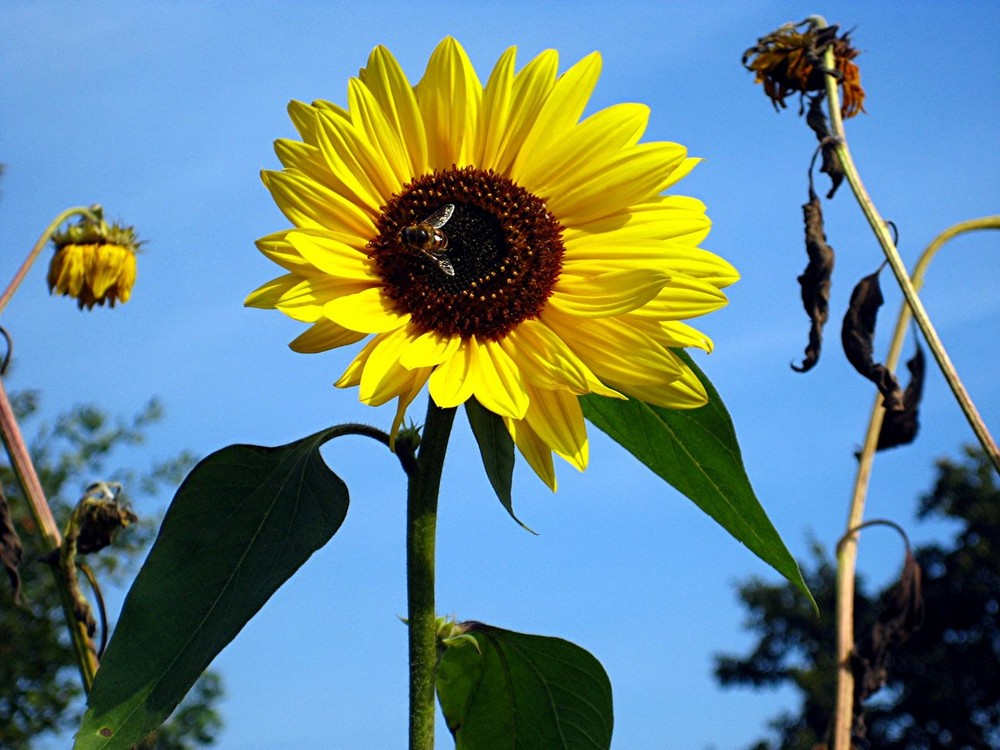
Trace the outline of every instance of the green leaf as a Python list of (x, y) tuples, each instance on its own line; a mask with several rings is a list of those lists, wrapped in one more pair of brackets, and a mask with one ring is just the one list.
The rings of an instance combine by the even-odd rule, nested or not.
[(498, 498), (511, 517), (526, 530), (535, 533), (518, 519), (513, 510), (512, 499), (512, 477), (515, 458), (513, 441), (501, 417), (485, 408), (474, 398), (470, 398), (465, 403), (467, 417), (480, 451), (487, 476)]
[(717, 391), (685, 352), (677, 351), (703, 384), (709, 396), (709, 404), (694, 410), (672, 410), (649, 405), (636, 399), (622, 400), (590, 395), (582, 398), (581, 403), (586, 418), (620, 444), (644, 464), (691, 500), (732, 535), (801, 590), (816, 606), (795, 560), (784, 544), (757, 498), (745, 470), (732, 421)]
[(278, 448), (234, 444), (202, 460), (181, 485), (165, 517), (159, 535), (125, 601), (121, 617), (99, 668), (75, 746), (76, 750), (126, 750), (161, 725), (209, 664), (286, 580), (341, 527), (348, 508), (348, 488), (324, 463), (318, 449), (329, 436), (329, 430)]
[(437, 691), (444, 715), (456, 742), (456, 750), (606, 750), (610, 747), (613, 724), (611, 684), (601, 664), (587, 651), (563, 639), (517, 633), (470, 621), (459, 626), (474, 638), (479, 650), (463, 639), (457, 639), (444, 651), (437, 671)]

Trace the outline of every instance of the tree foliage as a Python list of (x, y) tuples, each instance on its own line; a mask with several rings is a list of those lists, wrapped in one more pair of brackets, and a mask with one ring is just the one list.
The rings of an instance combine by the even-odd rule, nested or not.
[[(76, 728), (82, 711), (82, 690), (51, 571), (44, 562), (31, 516), (8, 463), (0, 459), (0, 479), (24, 548), (21, 570), (23, 593), (21, 606), (14, 605), (13, 591), (3, 576), (0, 587), (0, 747), (11, 750), (32, 750), (44, 737)], [(110, 469), (130, 447), (142, 445), (147, 429), (162, 417), (162, 408), (154, 399), (131, 419), (114, 421), (94, 405), (76, 406), (51, 423), (38, 425), (31, 447), (32, 459), (58, 522), (64, 522), (86, 486), (96, 480), (122, 482), (129, 503), (156, 493), (161, 486), (176, 486), (194, 460), (187, 452), (155, 464), (143, 472)], [(140, 750), (182, 750), (213, 744), (222, 722), (214, 706), (223, 691), (218, 676), (208, 672), (185, 703), (180, 706), (172, 719), (142, 745)], [(114, 545), (85, 559), (103, 584), (120, 583), (124, 575), (134, 571), (138, 554), (146, 548), (155, 530), (155, 522), (136, 524), (117, 537)], [(37, 419), (38, 394), (27, 390), (12, 396), (14, 409), (22, 426)]]
[[(986, 750), (1000, 746), (1000, 490), (990, 462), (981, 452), (968, 450), (964, 462), (939, 461), (934, 488), (919, 501), (918, 518), (950, 519), (961, 525), (950, 545), (932, 544), (917, 548), (914, 553), (923, 570), (924, 620), (920, 629), (897, 651), (889, 669), (887, 686), (864, 705), (870, 746), (882, 750)], [(835, 692), (835, 620), (829, 615), (817, 620), (793, 587), (752, 581), (741, 586), (738, 594), (749, 611), (748, 627), (759, 639), (747, 656), (717, 656), (716, 676), (723, 685), (763, 686), (794, 685), (803, 697), (799, 712), (784, 714), (769, 722), (776, 735), (752, 745), (753, 750), (811, 750), (824, 744)], [(822, 612), (834, 612), (835, 566), (817, 549), (815, 563), (805, 574)], [(889, 589), (870, 595), (859, 579), (856, 602), (858, 638), (869, 632)]]

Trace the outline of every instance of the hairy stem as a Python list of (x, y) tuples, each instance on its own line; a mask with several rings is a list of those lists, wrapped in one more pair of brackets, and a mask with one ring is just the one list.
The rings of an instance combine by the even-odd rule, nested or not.
[(100, 208), (96, 206), (86, 207), (79, 206), (67, 209), (58, 215), (49, 225), (29, 252), (28, 255), (3, 293), (0, 297), (0, 313), (5, 308), (42, 250), (62, 223), (75, 215), (82, 215), (94, 220), (98, 219), (94, 212)]
[(432, 750), (434, 745), (436, 645), (435, 580), (435, 542), (438, 496), (444, 459), (455, 412), (455, 408), (441, 409), (429, 396), (427, 415), (417, 459), (416, 471), (409, 475), (407, 514), (407, 574), (410, 675), (409, 688), (410, 725), (409, 750)]

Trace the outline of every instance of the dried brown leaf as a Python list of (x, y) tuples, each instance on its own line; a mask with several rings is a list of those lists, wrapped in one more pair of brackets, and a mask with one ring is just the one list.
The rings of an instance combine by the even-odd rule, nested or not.
[(845, 177), (843, 165), (836, 151), (837, 140), (829, 129), (828, 121), (822, 106), (824, 95), (818, 95), (810, 98), (810, 105), (806, 117), (807, 124), (814, 132), (817, 138), (822, 158), (820, 170), (831, 178), (831, 188), (825, 198), (832, 199)]
[(900, 579), (893, 588), (868, 638), (854, 653), (853, 662), (856, 684), (856, 701), (863, 701), (885, 685), (893, 652), (914, 634), (923, 620), (922, 571), (908, 547)]
[(805, 226), (805, 243), (809, 260), (805, 271), (798, 278), (803, 306), (811, 321), (808, 345), (805, 350), (805, 357), (801, 365), (792, 364), (792, 369), (798, 372), (808, 372), (818, 361), (821, 349), (823, 328), (828, 319), (831, 279), (835, 258), (834, 250), (826, 242), (821, 205), (814, 191), (810, 190), (810, 201), (802, 206)]
[(878, 309), (884, 302), (879, 283), (879, 271), (872, 274), (863, 278), (853, 290), (848, 310), (844, 317), (842, 329), (842, 344), (848, 360), (860, 374), (875, 383), (883, 397), (883, 406), (890, 411), (903, 409), (903, 394), (894, 375), (883, 364), (875, 363), (873, 357), (873, 343)]
[(910, 380), (903, 394), (903, 408), (899, 410), (892, 410), (885, 413), (876, 448), (877, 451), (913, 443), (919, 428), (918, 410), (922, 396), (926, 365), (923, 350), (918, 344), (916, 354), (906, 363), (910, 374)]

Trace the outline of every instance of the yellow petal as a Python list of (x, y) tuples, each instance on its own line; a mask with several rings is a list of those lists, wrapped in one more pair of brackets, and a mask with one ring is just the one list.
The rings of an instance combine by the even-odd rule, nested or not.
[(730, 285), (739, 279), (739, 273), (731, 264), (713, 253), (680, 241), (662, 240), (641, 240), (628, 244), (619, 244), (614, 232), (608, 235), (608, 244), (602, 246), (595, 241), (565, 243), (566, 251), (563, 262), (563, 271), (568, 274), (579, 275), (589, 272), (605, 272), (633, 267), (657, 268), (670, 275), (681, 273), (720, 288)]
[(359, 206), (300, 173), (289, 171), (280, 172), (263, 171), (262, 179), (278, 206), (289, 220), (297, 226), (312, 228), (323, 228), (352, 233), (369, 239), (375, 236), (376, 230), (372, 218)]
[(682, 366), (683, 371), (681, 377), (670, 383), (657, 386), (629, 384), (619, 386), (629, 395), (647, 403), (657, 406), (674, 409), (692, 409), (705, 405), (708, 401), (708, 397), (704, 387), (691, 370), (678, 359), (678, 363)]
[(417, 175), (412, 172), (409, 154), (393, 124), (386, 116), (372, 92), (358, 79), (352, 79), (349, 84), (348, 101), (355, 127), (365, 135), (367, 141), (379, 156), (384, 168), (392, 173), (397, 188), (392, 192), (398, 192), (402, 185)]
[(616, 389), (622, 383), (656, 385), (675, 380), (683, 373), (673, 354), (648, 335), (631, 327), (617, 318), (578, 319), (547, 308), (541, 315), (542, 322), (549, 326), (590, 368), (601, 381)]
[(622, 322), (643, 332), (655, 340), (661, 345), (667, 348), (698, 348), (710, 353), (713, 348), (712, 340), (703, 333), (691, 326), (679, 321), (661, 321), (651, 317), (647, 317), (631, 314), (627, 314), (619, 317)]
[(321, 314), (346, 328), (367, 333), (380, 333), (394, 330), (406, 324), (410, 318), (409, 313), (402, 315), (396, 312), (394, 302), (384, 295), (380, 287), (372, 286), (327, 301)]
[(120, 270), (124, 264), (128, 251), (118, 245), (108, 244), (98, 245), (93, 257), (89, 275), (89, 284), (94, 297), (100, 299), (117, 280)]
[(399, 361), (400, 355), (409, 342), (410, 338), (406, 328), (400, 328), (379, 338), (379, 342), (370, 352), (361, 375), (359, 394), (359, 399), (366, 404), (378, 406), (409, 391), (412, 380), (412, 373), (401, 365)]
[(407, 368), (412, 369), (437, 366), (452, 356), (461, 344), (461, 338), (457, 336), (450, 336), (444, 337), (433, 331), (428, 331), (411, 339), (408, 346), (401, 355), (400, 360), (402, 365)]
[(285, 291), (273, 306), (294, 319), (304, 322), (313, 323), (325, 314), (325, 310), (331, 301), (343, 296), (352, 298), (366, 286), (356, 282), (327, 277), (306, 277)]
[[(303, 280), (302, 276), (290, 273), (269, 281), (259, 287), (248, 295), (244, 302), (245, 307), (265, 309), (274, 309), (280, 299), (285, 293)], [(75, 292), (71, 292), (75, 295), (79, 293), (79, 289)], [(63, 274), (69, 278), (68, 272)], [(60, 276), (60, 285), (63, 280)], [(82, 284), (82, 273), (80, 277)]]
[(471, 339), (462, 342), (450, 357), (435, 368), (429, 379), (429, 391), (436, 404), (443, 408), (456, 407), (466, 401), (474, 392), (476, 385), (476, 372), (472, 365), (474, 354), (474, 347), (470, 345)]
[(357, 386), (360, 384), (364, 369), (372, 351), (375, 349), (388, 334), (380, 334), (369, 341), (355, 357), (342, 374), (334, 384), (337, 388), (345, 388)]
[(686, 320), (712, 312), (726, 305), (728, 301), (725, 294), (712, 284), (681, 274), (676, 274), (665, 283), (657, 296), (643, 306), (632, 311), (635, 315), (654, 318), (658, 320)]
[(499, 173), (508, 175), (512, 165), (521, 151), (524, 140), (536, 121), (539, 113), (554, 85), (558, 66), (558, 53), (552, 49), (544, 51), (526, 65), (514, 78), (510, 111), (505, 133), (498, 146), (495, 168)]
[(395, 451), (396, 438), (403, 421), (406, 410), (410, 404), (420, 392), (427, 380), (432, 368), (419, 368), (410, 372), (410, 382), (398, 397), (397, 408), (390, 431), (390, 449)]
[(510, 47), (501, 55), (488, 80), (483, 94), (481, 118), (477, 128), (473, 158), (475, 163), (484, 169), (498, 169), (500, 151), (507, 133), (513, 99), (514, 71), (516, 55), (516, 47)]
[(674, 143), (653, 142), (640, 144), (620, 151), (609, 158), (596, 160), (577, 176), (572, 185), (567, 184), (564, 189), (547, 197), (550, 209), (564, 225), (568, 226), (601, 218), (637, 203), (646, 201), (660, 193), (671, 180), (670, 173), (686, 159), (686, 148)]
[(700, 163), (702, 159), (698, 157), (686, 157), (682, 163), (673, 170), (668, 181), (663, 186), (662, 190), (665, 190), (678, 182), (690, 173), (696, 165)]
[(474, 366), (476, 370), (476, 385), (473, 394), (483, 407), (501, 416), (517, 419), (523, 418), (529, 406), (528, 395), (520, 373), (513, 359), (505, 353), (499, 344), (489, 341), (479, 343), (471, 338), (468, 343), (475, 353)]
[(355, 343), (364, 338), (367, 334), (349, 330), (329, 320), (321, 318), (308, 329), (293, 340), (289, 345), (292, 350), (301, 353), (316, 353)]
[(316, 110), (318, 115), (327, 115), (345, 122), (350, 123), (351, 119), (350, 112), (341, 106), (325, 100), (316, 100), (312, 102), (312, 107)]
[(401, 184), (363, 133), (359, 132), (351, 122), (329, 114), (324, 114), (319, 117), (317, 136), (319, 148), (331, 174), (336, 176), (330, 186), (345, 196), (350, 196), (364, 208), (365, 212), (377, 217), (380, 207), (396, 192), (401, 188)]
[(578, 174), (594, 159), (606, 160), (623, 148), (635, 145), (644, 131), (648, 120), (649, 108), (639, 104), (620, 104), (599, 111), (575, 127), (568, 130), (545, 150), (519, 165), (518, 182), (539, 195), (550, 195), (575, 183)]
[(564, 229), (564, 241), (568, 244), (600, 243), (607, 240), (619, 245), (649, 239), (682, 239), (693, 247), (705, 239), (711, 227), (711, 222), (705, 214), (705, 205), (697, 199), (674, 195), (657, 197), (631, 206), (621, 211), (585, 221), (580, 221)]
[(373, 262), (362, 252), (326, 234), (299, 230), (290, 232), (287, 237), (288, 242), (311, 266), (325, 274), (340, 278), (364, 282), (375, 282), (378, 278), (373, 267)]
[(297, 252), (287, 240), (287, 235), (293, 230), (282, 230), (258, 239), (255, 244), (262, 254), (287, 270), (303, 274), (313, 267)]
[(586, 470), (589, 454), (589, 447), (585, 424), (578, 397), (566, 391), (559, 390), (551, 391), (532, 389), (530, 396), (531, 406), (525, 418), (537, 435), (543, 441), (555, 452), (581, 471)]
[(471, 163), (479, 107), (482, 94), (482, 87), (464, 50), (454, 38), (447, 37), (436, 47), (429, 60), (424, 76), (416, 88), (416, 98), (423, 118), (428, 147), (428, 167), (432, 169), (446, 169), (454, 165), (461, 167)]
[(583, 395), (592, 392), (611, 397), (621, 397), (618, 393), (606, 387), (561, 339), (540, 321), (529, 320), (523, 322), (506, 336), (500, 343), (503, 348), (517, 363), (526, 381), (532, 385), (542, 389), (565, 389), (577, 395)]
[(558, 78), (521, 146), (519, 154), (511, 168), (511, 178), (520, 184), (530, 184), (523, 181), (525, 166), (548, 153), (567, 137), (567, 133), (578, 123), (599, 77), (602, 63), (600, 53), (594, 52), (582, 59)]
[(644, 268), (633, 268), (590, 276), (573, 276), (564, 272), (560, 277), (548, 301), (548, 305), (563, 313), (583, 317), (605, 317), (629, 312), (641, 307), (657, 296), (670, 279), (664, 273)]
[(385, 47), (379, 46), (374, 49), (369, 58), (367, 67), (361, 70), (360, 77), (381, 106), (384, 113), (407, 151), (409, 162), (409, 172), (412, 177), (427, 172), (427, 145), (423, 123), (413, 90), (397, 61)]
[(534, 471), (550, 488), (554, 493), (558, 487), (550, 448), (537, 434), (525, 420), (517, 420), (505, 419), (504, 421), (512, 438), (523, 456)]
[(289, 115), (296, 129), (304, 141), (309, 144), (316, 145), (316, 110), (313, 106), (297, 100), (293, 100), (288, 103), (287, 110)]
[(282, 164), (285, 168), (299, 171), (306, 176), (320, 183), (337, 188), (336, 180), (318, 147), (310, 144), (288, 139), (277, 139), (274, 144), (275, 153)]

